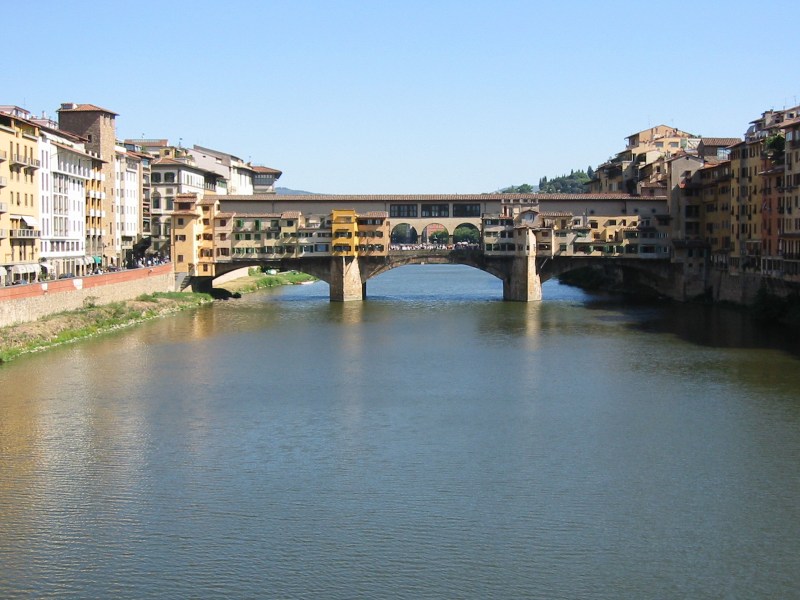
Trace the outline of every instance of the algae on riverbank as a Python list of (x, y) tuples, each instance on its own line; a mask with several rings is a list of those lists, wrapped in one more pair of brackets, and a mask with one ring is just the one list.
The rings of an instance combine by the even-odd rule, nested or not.
[(83, 309), (54, 314), (33, 322), (17, 324), (0, 329), (0, 363), (6, 362), (24, 354), (89, 337), (96, 334), (106, 332), (166, 314), (198, 306), (212, 301), (211, 295), (186, 292), (169, 292), (143, 295), (133, 300), (95, 306), (90, 304)]

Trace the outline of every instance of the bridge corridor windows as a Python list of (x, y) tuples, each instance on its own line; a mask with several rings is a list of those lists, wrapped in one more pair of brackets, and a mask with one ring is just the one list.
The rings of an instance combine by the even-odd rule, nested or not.
[(417, 204), (390, 204), (390, 217), (395, 217), (416, 218), (418, 215), (418, 208)]
[(453, 217), (481, 217), (481, 204), (459, 204), (453, 203)]
[(449, 204), (421, 204), (421, 216), (424, 218), (438, 218), (449, 217)]

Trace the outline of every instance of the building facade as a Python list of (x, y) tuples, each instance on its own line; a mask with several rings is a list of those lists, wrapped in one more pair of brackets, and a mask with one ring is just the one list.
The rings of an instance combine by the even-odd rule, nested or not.
[(1, 107), (0, 112), (0, 281), (4, 284), (22, 283), (36, 281), (40, 276), (40, 201), (38, 172), (41, 167), (39, 144), (40, 127), (30, 120), (28, 112), (18, 107)]

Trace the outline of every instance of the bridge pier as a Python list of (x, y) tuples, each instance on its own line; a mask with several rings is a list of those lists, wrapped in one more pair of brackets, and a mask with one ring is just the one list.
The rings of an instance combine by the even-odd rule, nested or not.
[(330, 265), (330, 301), (335, 302), (360, 301), (366, 299), (366, 282), (362, 280), (361, 272), (358, 257), (332, 257)]
[(533, 256), (515, 256), (511, 265), (510, 274), (508, 278), (503, 280), (503, 299), (507, 301), (534, 302), (542, 300), (541, 280), (536, 268), (535, 255)]

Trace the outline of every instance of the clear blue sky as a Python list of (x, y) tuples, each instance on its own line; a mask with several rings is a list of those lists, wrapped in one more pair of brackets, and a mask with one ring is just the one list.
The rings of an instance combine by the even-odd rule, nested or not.
[(800, 38), (792, 32), (796, 2), (690, 2), (378, 1), (303, 1), (222, 3), (195, 0), (129, 3), (71, 1), (33, 3), (29, 16), (17, 15), (3, 30), (7, 58), (0, 73), (0, 102), (54, 114), (61, 102), (93, 103), (118, 113), (118, 136), (163, 138), (211, 147), (284, 171), (280, 186), (326, 193), (457, 193), (486, 192), (599, 164), (623, 148), (625, 135), (662, 123), (705, 136), (739, 136), (764, 110), (800, 104), (800, 82), (790, 65), (800, 52)]

